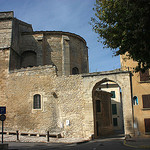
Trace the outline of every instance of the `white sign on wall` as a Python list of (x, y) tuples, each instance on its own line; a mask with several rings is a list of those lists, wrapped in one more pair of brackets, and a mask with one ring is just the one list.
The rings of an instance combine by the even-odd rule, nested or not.
[(70, 124), (70, 120), (66, 120), (66, 126), (69, 126)]

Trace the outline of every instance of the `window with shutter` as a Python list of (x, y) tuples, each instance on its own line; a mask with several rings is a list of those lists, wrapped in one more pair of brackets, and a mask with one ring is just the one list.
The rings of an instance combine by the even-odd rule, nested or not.
[(116, 104), (112, 104), (112, 114), (115, 115), (117, 114), (117, 105)]
[(113, 98), (115, 98), (115, 91), (111, 91), (112, 97)]
[(150, 118), (146, 119), (144, 119), (145, 125), (145, 132), (150, 132)]
[(140, 81), (148, 81), (149, 79), (149, 70), (146, 70), (144, 73), (140, 72)]
[(148, 95), (142, 95), (143, 104), (143, 108), (150, 108), (150, 94)]

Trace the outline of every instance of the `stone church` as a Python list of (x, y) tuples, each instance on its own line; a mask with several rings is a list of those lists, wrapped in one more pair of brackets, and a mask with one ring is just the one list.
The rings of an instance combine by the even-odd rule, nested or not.
[(81, 137), (87, 139), (113, 133), (112, 123), (111, 102), (111, 93), (96, 89), (103, 83), (112, 81), (119, 85), (122, 91), (122, 99), (124, 123), (124, 130), (125, 134), (133, 135), (133, 120), (131, 96), (132, 95), (130, 82), (131, 80), (131, 75), (129, 71), (124, 71), (118, 70), (103, 72), (89, 73), (88, 56), (88, 49), (85, 40), (80, 36), (72, 33), (59, 31), (33, 31), (32, 26), (29, 24), (15, 18), (13, 12), (1, 12), (0, 15), (0, 106), (6, 106), (6, 111), (5, 132), (12, 133), (18, 130), (20, 134), (35, 134), (39, 136), (44, 134), (48, 131), (52, 134), (60, 135), (61, 137), (70, 138), (76, 138)]

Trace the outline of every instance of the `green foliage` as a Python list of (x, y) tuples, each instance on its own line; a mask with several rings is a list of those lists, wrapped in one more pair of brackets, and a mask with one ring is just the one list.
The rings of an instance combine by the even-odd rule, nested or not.
[(98, 37), (101, 42), (107, 47), (112, 49), (115, 50), (115, 55), (125, 54), (127, 52), (129, 55), (129, 57), (138, 62), (137, 71), (144, 70), (145, 70), (150, 67), (150, 1), (148, 0), (96, 0), (96, 3), (93, 9), (95, 12), (95, 17), (91, 17), (91, 23), (95, 32), (98, 33), (99, 37)]

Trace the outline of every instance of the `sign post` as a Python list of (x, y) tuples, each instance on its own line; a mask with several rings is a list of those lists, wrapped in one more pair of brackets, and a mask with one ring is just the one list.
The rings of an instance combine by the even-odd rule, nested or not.
[(3, 143), (3, 136), (4, 126), (4, 122), (6, 118), (5, 113), (6, 115), (6, 107), (0, 107), (0, 112), (1, 116), (0, 114), (0, 119), (2, 122), (2, 145)]

